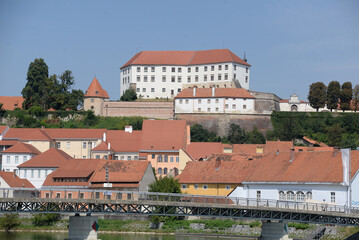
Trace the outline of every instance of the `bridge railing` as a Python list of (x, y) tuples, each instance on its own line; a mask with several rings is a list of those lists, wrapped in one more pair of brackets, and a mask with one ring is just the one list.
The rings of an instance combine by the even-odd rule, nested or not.
[(59, 199), (63, 200), (70, 199), (76, 199), (86, 201), (87, 199), (102, 200), (119, 200), (167, 202), (181, 202), (194, 203), (217, 204), (224, 204), (254, 207), (262, 207), (288, 209), (292, 209), (312, 211), (322, 211), (348, 213), (354, 213), (359, 214), (359, 207), (350, 207), (336, 204), (326, 203), (304, 202), (268, 199), (242, 198), (238, 198), (223, 196), (199, 195), (168, 193), (143, 192), (127, 191), (118, 191), (94, 189), (79, 189), (69, 188), (65, 189), (59, 188), (44, 188), (40, 189), (26, 188), (0, 188), (0, 198), (24, 198), (51, 199)]

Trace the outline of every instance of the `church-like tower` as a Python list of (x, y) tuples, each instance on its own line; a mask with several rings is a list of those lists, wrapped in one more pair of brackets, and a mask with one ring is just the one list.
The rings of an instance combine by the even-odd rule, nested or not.
[(96, 77), (95, 76), (91, 83), (84, 96), (84, 109), (85, 111), (89, 110), (93, 111), (95, 115), (103, 115), (103, 104), (106, 99), (109, 99), (109, 95), (107, 94), (106, 90), (103, 89), (100, 84)]

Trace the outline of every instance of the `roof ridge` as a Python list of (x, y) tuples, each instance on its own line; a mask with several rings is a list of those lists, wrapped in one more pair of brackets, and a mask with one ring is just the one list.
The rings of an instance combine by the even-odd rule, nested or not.
[(195, 51), (187, 65), (187, 66), (190, 65), (191, 62), (198, 51)]

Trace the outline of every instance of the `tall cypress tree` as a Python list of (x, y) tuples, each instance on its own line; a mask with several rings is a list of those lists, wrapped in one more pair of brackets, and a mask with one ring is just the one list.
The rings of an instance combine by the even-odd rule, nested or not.
[(328, 86), (327, 91), (327, 106), (330, 111), (332, 111), (332, 109), (337, 109), (338, 107), (338, 103), (340, 95), (340, 83), (337, 81), (331, 81)]
[(359, 108), (359, 84), (356, 84), (354, 88), (353, 98), (354, 102), (354, 107), (355, 113)]
[(27, 74), (27, 82), (21, 93), (24, 98), (23, 107), (24, 109), (28, 109), (32, 106), (39, 106), (45, 109), (44, 102), (45, 104), (44, 97), (44, 91), (47, 84), (48, 76), (49, 78), (48, 71), (48, 67), (43, 58), (39, 58), (30, 63)]
[(350, 109), (350, 105), (352, 98), (353, 91), (352, 90), (352, 86), (351, 82), (345, 82), (344, 84), (343, 82), (342, 88), (340, 94), (340, 107), (343, 111), (348, 110)]
[(312, 83), (310, 86), (309, 92), (308, 99), (310, 103), (310, 106), (314, 108), (315, 108), (318, 112), (320, 107), (321, 108), (325, 107), (326, 99), (326, 86), (321, 82), (315, 82), (317, 83)]

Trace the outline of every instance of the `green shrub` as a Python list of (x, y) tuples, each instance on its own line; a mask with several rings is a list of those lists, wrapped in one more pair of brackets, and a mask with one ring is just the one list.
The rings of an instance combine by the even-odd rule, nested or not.
[(252, 227), (260, 227), (261, 226), (261, 222), (259, 221), (254, 221), (249, 224), (251, 228)]
[(34, 214), (32, 218), (32, 224), (35, 226), (47, 226), (54, 225), (52, 224), (60, 219), (60, 215), (59, 214), (49, 213), (40, 213), (38, 214)]
[(310, 226), (309, 224), (299, 223), (288, 223), (288, 227), (293, 227), (297, 229), (306, 229), (310, 227)]
[(1, 218), (0, 219), (0, 226), (7, 232), (12, 229), (20, 225), (19, 216), (18, 214), (11, 214), (5, 213), (3, 217)]

